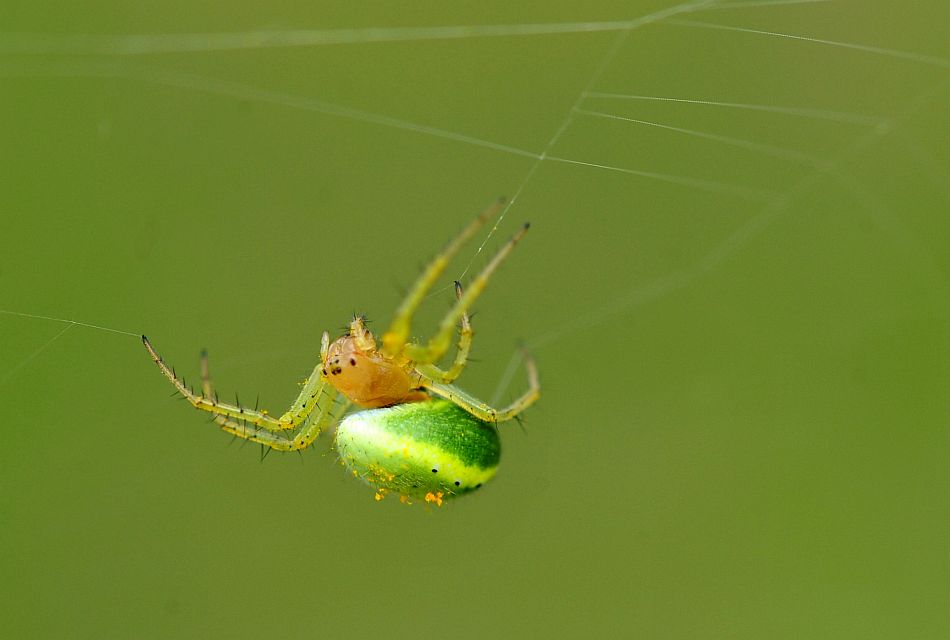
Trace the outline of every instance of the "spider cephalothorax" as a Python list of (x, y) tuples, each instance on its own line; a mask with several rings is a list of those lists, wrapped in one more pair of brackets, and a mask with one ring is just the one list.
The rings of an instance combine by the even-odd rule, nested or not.
[(419, 390), (420, 380), (419, 375), (413, 375), (411, 363), (397, 358), (389, 357), (379, 351), (372, 333), (366, 328), (363, 318), (358, 316), (352, 320), (348, 333), (330, 344), (328, 334), (324, 333), (321, 351), (322, 368), (321, 373), (331, 385), (357, 405), (369, 408), (382, 407), (428, 399), (428, 394)]

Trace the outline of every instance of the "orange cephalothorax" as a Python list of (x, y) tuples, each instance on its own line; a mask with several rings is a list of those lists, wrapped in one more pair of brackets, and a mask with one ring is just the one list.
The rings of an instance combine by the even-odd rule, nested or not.
[(322, 373), (330, 384), (356, 404), (366, 407), (383, 407), (396, 404), (427, 399), (428, 395), (417, 389), (418, 381), (414, 382), (410, 374), (411, 365), (394, 361), (378, 351), (372, 333), (366, 328), (362, 318), (358, 317), (351, 322), (349, 332), (324, 348), (322, 355), (323, 364)]

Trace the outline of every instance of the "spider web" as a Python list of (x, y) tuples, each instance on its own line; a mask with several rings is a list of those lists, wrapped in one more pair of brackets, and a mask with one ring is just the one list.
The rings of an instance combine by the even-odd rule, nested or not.
[[(848, 197), (916, 255), (928, 277), (943, 288), (935, 261), (900, 220), (848, 166), (864, 154), (875, 154), (884, 141), (894, 140), (906, 151), (901, 165), (920, 173), (945, 202), (948, 194), (947, 168), (937, 147), (906, 123), (944, 101), (949, 57), (825, 35), (805, 29), (828, 17), (870, 15), (853, 4), (808, 0), (763, 0), (757, 3), (697, 0), (648, 10), (633, 19), (555, 22), (258, 31), (202, 34), (106, 35), (4, 34), (0, 40), (0, 71), (6, 82), (39, 77), (78, 82), (100, 80), (159, 86), (303, 112), (311, 117), (349, 120), (362, 127), (400, 131), (527, 161), (505, 207), (454, 275), (461, 280), (470, 273), (522, 205), (522, 197), (541, 187), (539, 177), (557, 170), (582, 180), (594, 173), (616, 175), (615, 193), (629, 197), (640, 184), (658, 183), (701, 213), (703, 199), (720, 196), (738, 208), (728, 231), (694, 248), (694, 253), (664, 273), (620, 279), (608, 300), (578, 303), (577, 312), (552, 317), (526, 340), (528, 348), (541, 352), (692, 285), (765, 235), (778, 219), (795, 210), (812, 192), (829, 188)], [(555, 126), (542, 144), (534, 147), (501, 138), (497, 140), (387, 112), (229, 79), (184, 67), (197, 56), (219, 54), (248, 58), (258, 51), (321, 47), (377, 47), (389, 43), (458, 42), (458, 47), (489, 51), (494, 39), (522, 39), (526, 47), (542, 36), (573, 37), (596, 38), (599, 55), (587, 56), (592, 67), (583, 85), (574, 88), (574, 100), (558, 112), (553, 102), (543, 110), (555, 113)], [(766, 40), (780, 51), (761, 66), (787, 69), (789, 57), (801, 56), (808, 68), (825, 63), (837, 66), (845, 56), (873, 57), (883, 62), (882, 74), (908, 73), (907, 92), (867, 95), (855, 110), (821, 103), (821, 90), (810, 100), (786, 101), (766, 91), (762, 100), (747, 103), (718, 90), (715, 76), (703, 86), (660, 95), (645, 92), (627, 70), (639, 63), (636, 56), (656, 40), (688, 31), (741, 49), (754, 39)], [(786, 176), (749, 179), (742, 173), (722, 177), (711, 166), (679, 161), (654, 162), (648, 153), (585, 155), (569, 152), (579, 142), (601, 141), (606, 129), (628, 144), (691, 144), (712, 160), (723, 154), (741, 154), (790, 167)], [(0, 311), (8, 327), (17, 319), (61, 323), (51, 336), (32, 331), (34, 346), (1, 363), (0, 388), (81, 328), (131, 336), (140, 332), (112, 326), (109, 317), (75, 319), (67, 307), (42, 304), (55, 312), (35, 313), (27, 297), (22, 304)], [(827, 132), (834, 144), (811, 150), (796, 148), (788, 139), (813, 128)], [(741, 122), (747, 118), (755, 125), (746, 136), (720, 132), (716, 124)], [(519, 360), (512, 356), (494, 394), (496, 400), (509, 386)], [(764, 134), (770, 126), (787, 127), (791, 134), (778, 141)], [(676, 73), (677, 60), (651, 60), (665, 73)], [(158, 54), (177, 54), (173, 64), (162, 61)], [(88, 254), (79, 258), (79, 274), (86, 268)], [(642, 34), (645, 44), (631, 42), (632, 34)], [(449, 290), (447, 282), (432, 295)]]
[[(188, 623), (237, 635), (306, 636), (339, 620), (400, 635), (479, 635), (506, 616), (531, 632), (571, 636), (635, 628), (645, 637), (904, 637), (940, 637), (945, 630), (946, 402), (950, 316), (947, 206), (950, 202), (947, 5), (825, 0), (645, 2), (481, 9), (474, 3), (436, 3), (411, 15), (335, 8), (261, 29), (264, 19), (231, 2), (225, 16), (179, 16), (129, 3), (91, 23), (87, 6), (64, 7), (37, 30), (10, 10), (0, 32), (0, 383), (12, 436), (0, 469), (11, 635), (65, 635), (53, 626), (124, 636), (137, 617), (152, 635), (183, 636)], [(452, 299), (452, 279), (469, 280), (523, 220), (533, 228), (480, 302), (473, 365), (459, 382), (495, 403), (522, 390), (517, 336), (538, 358), (544, 400), (530, 410), (532, 439), (504, 436), (511, 482), (491, 489), (509, 500), (472, 500), (435, 524), (385, 512), (387, 533), (345, 492), (325, 492), (309, 511), (296, 499), (342, 475), (337, 468), (299, 470), (289, 455), (255, 478), (244, 460), (208, 462), (208, 446), (190, 447), (193, 439), (228, 440), (168, 400), (137, 339), (144, 331), (189, 380), (206, 345), (217, 387), (275, 410), (290, 400), (289, 381), (312, 368), (322, 329), (335, 330), (351, 311), (392, 312), (415, 267), (483, 206), (504, 193), (509, 203), (454, 263), (421, 310), (420, 326), (431, 326)], [(314, 531), (327, 554), (296, 559), (303, 536), (309, 554)]]

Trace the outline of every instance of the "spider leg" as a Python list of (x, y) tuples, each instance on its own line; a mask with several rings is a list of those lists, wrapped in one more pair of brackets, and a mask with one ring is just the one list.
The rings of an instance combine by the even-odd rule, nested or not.
[(281, 423), (289, 423), (295, 427), (307, 419), (315, 407), (322, 389), (330, 386), (322, 374), (323, 364), (326, 360), (329, 344), (329, 333), (324, 330), (321, 341), (321, 358), (308, 378), (304, 381), (301, 391), (288, 410), (279, 419)]
[[(165, 376), (175, 387), (194, 407), (232, 420), (239, 423), (246, 423), (270, 431), (281, 431), (295, 428), (304, 421), (316, 405), (319, 389), (326, 384), (321, 375), (322, 361), (317, 365), (289, 410), (278, 419), (271, 416), (264, 410), (250, 409), (239, 405), (219, 402), (214, 395), (208, 370), (207, 355), (202, 356), (202, 395), (196, 395), (172, 369), (162, 360), (146, 337), (142, 336), (143, 343), (154, 361)], [(325, 333), (324, 342), (329, 339)]]
[(210, 398), (214, 397), (213, 387), (210, 376), (209, 367), (208, 353), (206, 349), (202, 349), (200, 356), (200, 367), (202, 382), (202, 393), (203, 397)]
[(398, 309), (387, 331), (382, 338), (382, 350), (387, 356), (394, 357), (400, 354), (410, 335), (412, 316), (422, 302), (426, 294), (446, 268), (451, 259), (465, 242), (491, 217), (504, 205), (505, 199), (501, 198), (491, 206), (483, 211), (468, 225), (427, 265)]
[(406, 345), (404, 351), (408, 359), (418, 363), (431, 364), (438, 361), (445, 353), (450, 345), (451, 337), (456, 325), (479, 296), (484, 291), (491, 276), (512, 251), (529, 229), (527, 222), (495, 255), (492, 259), (475, 278), (469, 287), (459, 299), (452, 309), (443, 319), (435, 336), (430, 339), (426, 345), (410, 344)]
[[(200, 367), (202, 382), (202, 393), (204, 398), (211, 398), (217, 401), (210, 376), (208, 354), (207, 349), (202, 349), (200, 356)], [(218, 414), (212, 414), (212, 420), (217, 424), (223, 427), (227, 423), (227, 419), (224, 415)]]
[[(349, 401), (340, 400), (336, 390), (330, 385), (320, 378), (316, 370), (312, 378), (316, 384), (305, 383), (306, 392), (301, 394), (288, 413), (292, 414), (295, 410), (299, 428), (289, 434), (285, 431), (275, 432), (259, 428), (245, 420), (237, 420), (221, 414), (213, 414), (213, 421), (225, 431), (237, 437), (252, 441), (280, 451), (299, 451), (310, 446), (319, 434), (337, 421), (350, 405)], [(210, 376), (207, 350), (202, 350), (201, 358), (202, 393), (205, 398), (215, 398)], [(325, 331), (322, 343), (322, 353), (324, 357), (329, 338)]]
[[(425, 376), (443, 383), (451, 383), (460, 375), (466, 364), (471, 347), (473, 332), (468, 314), (464, 312), (461, 317), (459, 329), (459, 340), (457, 346), (456, 355), (452, 365), (448, 370), (443, 370), (434, 364), (420, 365), (420, 369)], [(462, 296), (462, 286), (457, 280), (455, 284), (456, 299), (460, 300)]]
[(421, 371), (422, 379), (422, 387), (434, 394), (449, 400), (481, 420), (494, 423), (506, 421), (515, 417), (540, 398), (540, 387), (536, 365), (528, 352), (524, 350), (524, 361), (528, 379), (529, 387), (525, 393), (505, 408), (497, 409), (454, 386), (429, 379)]
[(261, 444), (271, 449), (286, 452), (303, 450), (311, 446), (317, 436), (339, 420), (350, 405), (350, 402), (340, 398), (335, 388), (323, 381), (317, 393), (318, 398), (314, 405), (313, 409), (294, 431), (275, 432), (221, 415), (215, 415), (215, 420), (223, 430), (237, 437)]

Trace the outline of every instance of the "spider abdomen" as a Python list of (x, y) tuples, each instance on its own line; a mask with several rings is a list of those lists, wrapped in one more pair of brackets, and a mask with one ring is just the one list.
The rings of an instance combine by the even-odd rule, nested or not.
[(432, 400), (363, 411), (348, 416), (338, 427), (335, 440), (337, 450), (343, 463), (356, 475), (377, 489), (377, 496), (381, 497), (390, 491), (406, 496), (437, 502), (475, 490), (495, 475), (500, 458), (500, 440), (495, 426), (481, 421), (451, 402), (440, 400)]

